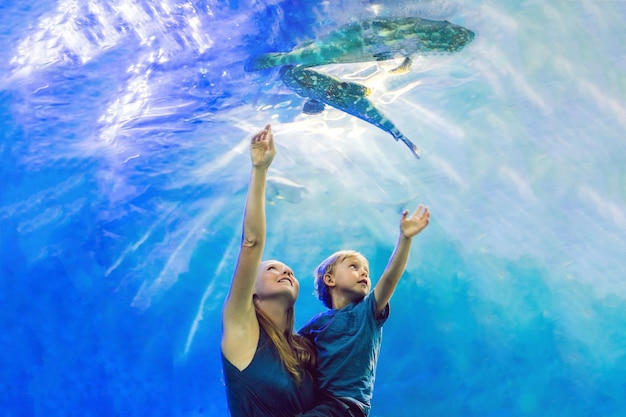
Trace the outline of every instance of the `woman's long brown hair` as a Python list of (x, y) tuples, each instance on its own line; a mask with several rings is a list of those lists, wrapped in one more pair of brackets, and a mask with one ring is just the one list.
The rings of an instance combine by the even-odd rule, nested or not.
[(294, 307), (290, 307), (287, 311), (287, 324), (285, 332), (281, 332), (261, 310), (257, 308), (255, 302), (255, 309), (258, 321), (262, 329), (266, 332), (278, 351), (282, 364), (286, 369), (294, 378), (299, 385), (305, 372), (313, 373), (316, 360), (316, 354), (312, 342), (300, 335), (293, 332), (293, 328), (295, 320)]

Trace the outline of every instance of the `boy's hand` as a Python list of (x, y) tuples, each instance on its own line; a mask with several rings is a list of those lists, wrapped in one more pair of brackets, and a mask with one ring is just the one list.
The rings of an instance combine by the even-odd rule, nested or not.
[(409, 210), (403, 210), (402, 217), (400, 227), (402, 235), (409, 239), (413, 238), (416, 235), (422, 231), (427, 226), (429, 222), (430, 214), (428, 208), (424, 207), (420, 204), (416, 211), (410, 216), (408, 216)]
[(252, 164), (255, 167), (264, 168), (268, 168), (276, 155), (276, 151), (273, 140), (273, 136), (270, 124), (267, 124), (265, 128), (255, 135), (251, 140), (250, 152)]

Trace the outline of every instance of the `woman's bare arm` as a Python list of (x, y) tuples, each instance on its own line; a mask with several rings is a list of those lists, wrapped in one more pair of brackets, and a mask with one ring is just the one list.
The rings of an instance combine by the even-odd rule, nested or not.
[(242, 239), (240, 252), (228, 295), (225, 301), (222, 318), (223, 323), (222, 352), (228, 360), (240, 369), (245, 368), (252, 358), (256, 349), (259, 335), (259, 327), (254, 310), (253, 295), (259, 266), (262, 258), (266, 235), (265, 194), (267, 171), (276, 153), (270, 125), (267, 126), (252, 138), (250, 149), (252, 164), (252, 170), (244, 215)]

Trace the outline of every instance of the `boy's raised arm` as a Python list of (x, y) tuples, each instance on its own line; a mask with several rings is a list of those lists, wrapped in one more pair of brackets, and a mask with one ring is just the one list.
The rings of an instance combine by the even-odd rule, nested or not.
[(428, 225), (430, 214), (428, 208), (420, 205), (410, 217), (408, 210), (403, 210), (400, 226), (400, 234), (395, 248), (392, 254), (385, 270), (374, 289), (374, 295), (376, 302), (376, 317), (381, 314), (390, 300), (401, 277), (405, 269), (408, 259), (412, 238), (422, 231)]

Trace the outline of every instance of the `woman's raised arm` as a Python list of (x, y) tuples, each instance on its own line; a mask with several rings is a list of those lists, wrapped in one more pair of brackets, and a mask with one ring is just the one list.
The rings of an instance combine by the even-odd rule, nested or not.
[(259, 327), (253, 304), (253, 296), (258, 269), (262, 258), (266, 235), (265, 194), (267, 171), (276, 153), (270, 124), (254, 136), (251, 141), (250, 150), (252, 169), (244, 214), (242, 241), (239, 256), (231, 284), (229, 293), (225, 301), (222, 318), (223, 323), (222, 346), (223, 353), (236, 367), (238, 362), (246, 364), (246, 358), (252, 359), (258, 341)]

